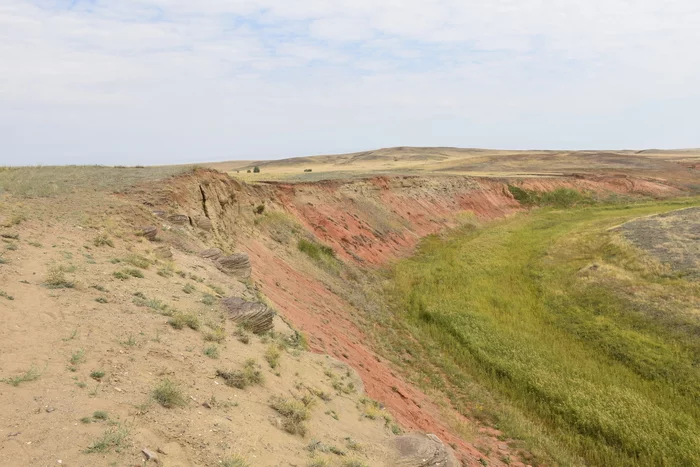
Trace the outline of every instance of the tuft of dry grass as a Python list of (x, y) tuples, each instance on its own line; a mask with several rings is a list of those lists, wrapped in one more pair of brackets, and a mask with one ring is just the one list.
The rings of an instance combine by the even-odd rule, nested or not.
[(65, 275), (65, 268), (59, 265), (53, 265), (48, 268), (46, 277), (44, 281), (44, 285), (49, 288), (53, 289), (68, 288), (72, 288), (76, 285), (73, 282), (68, 280)]
[(218, 359), (220, 355), (220, 353), (219, 348), (213, 345), (208, 347), (207, 347), (203, 350), (203, 354), (212, 359)]
[(181, 407), (186, 405), (186, 400), (183, 392), (179, 385), (169, 379), (165, 379), (160, 382), (152, 392), (152, 396), (154, 400), (164, 407), (167, 408)]
[(281, 356), (280, 346), (274, 343), (268, 346), (264, 355), (265, 360), (269, 363), (270, 368), (275, 369), (279, 366), (279, 360)]
[(193, 330), (200, 330), (200, 322), (198, 316), (192, 313), (177, 312), (168, 320), (168, 324), (170, 324), (173, 328), (178, 329), (184, 329), (186, 326)]
[(247, 359), (242, 370), (235, 370), (231, 371), (217, 370), (217, 376), (223, 378), (226, 385), (240, 389), (244, 389), (251, 385), (262, 385), (264, 381), (263, 376), (255, 360), (253, 359)]
[(114, 247), (114, 243), (109, 237), (107, 234), (99, 234), (93, 241), (93, 245), (97, 247), (105, 246)]
[(152, 262), (147, 258), (141, 255), (135, 254), (131, 254), (121, 260), (126, 263), (141, 269), (148, 269)]
[(85, 453), (103, 453), (114, 449), (118, 452), (124, 446), (129, 436), (129, 430), (123, 426), (119, 425), (108, 428), (101, 437), (92, 443), (85, 451)]
[(307, 430), (305, 423), (310, 417), (310, 407), (313, 399), (287, 398), (282, 397), (273, 397), (270, 401), (270, 407), (277, 412), (283, 417), (282, 422), (282, 428), (290, 434), (298, 434), (305, 437)]
[(248, 463), (243, 457), (238, 455), (234, 455), (222, 461), (220, 465), (223, 467), (249, 467)]
[(24, 373), (20, 375), (10, 378), (0, 380), (9, 384), (17, 388), (21, 383), (25, 382), (29, 382), (37, 380), (42, 374), (34, 367), (32, 367)]
[(226, 335), (224, 327), (220, 326), (214, 326), (211, 330), (204, 333), (204, 341), (211, 342), (222, 343), (226, 340)]

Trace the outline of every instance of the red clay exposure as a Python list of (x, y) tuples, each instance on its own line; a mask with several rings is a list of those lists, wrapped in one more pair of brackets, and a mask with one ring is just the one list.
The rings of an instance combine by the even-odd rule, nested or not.
[[(267, 183), (260, 185), (245, 185), (216, 172), (200, 171), (171, 184), (176, 189), (168, 195), (180, 204), (189, 203), (193, 210), (202, 208), (190, 201), (200, 197), (200, 189), (211, 202), (208, 215), (219, 225), (217, 234), (221, 239), (235, 237), (237, 248), (249, 252), (255, 282), (282, 315), (306, 335), (312, 352), (330, 355), (349, 364), (361, 375), (367, 395), (383, 404), (404, 428), (433, 433), (455, 448), (464, 465), (481, 465), (479, 460), (485, 456), (476, 447), (518, 458), (505, 443), (499, 440), (497, 431), (473, 421), (466, 422), (478, 428), (477, 439), (463, 440), (453, 426), (466, 420), (453, 409), (446, 418), (444, 406), (402, 379), (393, 369), (391, 364), (378, 356), (366, 336), (352, 319), (362, 313), (333, 291), (309, 268), (300, 266), (289, 251), (264, 235), (241, 215), (244, 206), (266, 205), (266, 209), (285, 212), (325, 244), (331, 246), (342, 260), (364, 267), (380, 267), (395, 259), (409, 255), (421, 238), (458, 225), (463, 214), (470, 213), (478, 220), (489, 221), (523, 209), (510, 193), (507, 180), (464, 177), (378, 177), (356, 180), (334, 180), (311, 183)], [(544, 191), (563, 187), (602, 193), (662, 195), (678, 194), (678, 190), (658, 180), (641, 179), (611, 175), (516, 179), (509, 181), (524, 188)], [(489, 457), (489, 465), (503, 465), (499, 459)], [(510, 465), (525, 465), (514, 460)]]

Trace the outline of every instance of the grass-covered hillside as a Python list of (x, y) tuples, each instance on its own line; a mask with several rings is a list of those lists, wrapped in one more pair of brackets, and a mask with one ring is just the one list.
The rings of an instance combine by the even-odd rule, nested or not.
[(396, 333), (381, 333), (385, 350), (423, 387), (440, 390), (465, 414), (493, 422), (506, 436), (535, 454), (535, 462), (564, 465), (700, 465), (700, 322), (697, 311), (699, 284), (679, 276), (627, 242), (613, 227), (630, 219), (699, 204), (698, 198), (680, 201), (582, 207), (565, 209), (542, 208), (482, 227), (463, 229), (448, 236), (426, 238), (416, 256), (396, 264), (390, 282), (391, 304), (385, 329), (396, 328)]

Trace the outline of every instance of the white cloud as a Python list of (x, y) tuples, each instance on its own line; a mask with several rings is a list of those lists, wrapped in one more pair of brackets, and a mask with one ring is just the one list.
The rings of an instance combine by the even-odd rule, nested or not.
[[(167, 163), (172, 157), (206, 159), (271, 155), (282, 156), (393, 144), (448, 144), (517, 147), (533, 141), (523, 137), (522, 128), (533, 128), (540, 145), (700, 146), (700, 121), (690, 104), (699, 102), (700, 58), (700, 4), (694, 1), (608, 0), (335, 0), (201, 0), (49, 1), (5, 0), (0, 7), (0, 142), (0, 162), (64, 162), (77, 153), (84, 161), (113, 162), (116, 157)], [(607, 130), (582, 140), (574, 123), (557, 125), (567, 133), (549, 134), (551, 122), (575, 122), (583, 118), (607, 119), (628, 114), (632, 108), (651, 115), (637, 135), (635, 119), (616, 118), (618, 141)], [(659, 106), (678, 110), (657, 112)], [(681, 124), (671, 125), (674, 114)], [(443, 122), (439, 130), (430, 122)]]

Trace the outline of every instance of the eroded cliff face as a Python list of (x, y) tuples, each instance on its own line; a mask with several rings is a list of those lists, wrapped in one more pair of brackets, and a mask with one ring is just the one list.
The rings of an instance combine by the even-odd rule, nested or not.
[[(404, 428), (434, 433), (455, 447), (468, 465), (476, 464), (483, 455), (473, 445), (497, 446), (496, 432), (485, 428), (467, 443), (455, 428), (464, 421), (456, 411), (445, 407), (444, 401), (433, 400), (395, 373), (390, 363), (376, 354), (366, 332), (371, 323), (361, 306), (352, 301), (353, 289), (362, 287), (362, 270), (376, 268), (410, 253), (422, 237), (456, 226), (468, 218), (485, 221), (509, 215), (523, 209), (508, 191), (508, 183), (543, 191), (564, 187), (608, 193), (666, 196), (677, 195), (680, 191), (658, 180), (632, 179), (628, 177), (572, 177), (505, 180), (459, 177), (378, 177), (361, 180), (339, 180), (310, 183), (269, 183), (250, 185), (239, 182), (222, 173), (200, 169), (194, 173), (178, 177), (159, 187), (138, 190), (133, 193), (155, 211), (184, 213), (202, 242), (198, 245), (182, 242), (182, 248), (218, 247), (226, 252), (243, 251), (250, 255), (254, 285), (290, 323), (305, 334), (313, 351), (329, 354), (351, 365), (361, 376), (368, 395), (385, 405)], [(312, 238), (333, 248), (338, 258), (350, 266), (334, 272), (320, 267), (297, 249), (299, 238)], [(500, 461), (494, 457), (490, 465), (498, 465)]]

